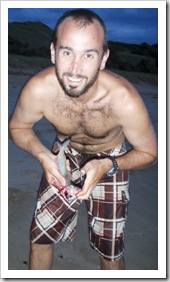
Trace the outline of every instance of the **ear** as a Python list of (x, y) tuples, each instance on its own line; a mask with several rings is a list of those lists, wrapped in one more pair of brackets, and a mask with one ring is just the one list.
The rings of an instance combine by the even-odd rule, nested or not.
[(52, 42), (50, 46), (51, 57), (51, 61), (54, 65), (55, 63), (55, 50), (54, 45)]
[(100, 70), (103, 70), (104, 69), (108, 58), (110, 53), (110, 51), (108, 48), (107, 51), (104, 53), (100, 67)]

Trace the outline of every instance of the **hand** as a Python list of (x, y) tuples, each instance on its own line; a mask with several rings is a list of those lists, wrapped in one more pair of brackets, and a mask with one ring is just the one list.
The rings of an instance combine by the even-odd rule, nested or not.
[(110, 160), (106, 158), (104, 159), (95, 159), (90, 161), (81, 169), (81, 173), (84, 174), (86, 174), (86, 178), (83, 186), (81, 192), (80, 191), (77, 195), (77, 198), (81, 200), (87, 200), (92, 192), (93, 190), (99, 182), (103, 175), (107, 173), (107, 172), (111, 167), (112, 164)]
[[(50, 151), (47, 153), (41, 153), (40, 157), (39, 155), (39, 160), (44, 170), (45, 175), (47, 180), (49, 184), (51, 184), (55, 181), (54, 180), (64, 186), (66, 185), (66, 181), (64, 177), (60, 174), (57, 164), (57, 156), (52, 153)], [(70, 171), (70, 165), (68, 160), (66, 160), (66, 166), (69, 171)]]

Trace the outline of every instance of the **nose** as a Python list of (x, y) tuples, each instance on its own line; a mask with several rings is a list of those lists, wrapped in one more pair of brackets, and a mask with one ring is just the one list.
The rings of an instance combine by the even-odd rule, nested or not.
[(70, 64), (69, 70), (72, 74), (76, 74), (80, 73), (81, 69), (81, 59), (77, 56), (73, 58)]

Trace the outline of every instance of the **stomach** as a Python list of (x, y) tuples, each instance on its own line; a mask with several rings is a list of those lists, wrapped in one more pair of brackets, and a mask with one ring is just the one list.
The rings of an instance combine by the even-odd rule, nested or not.
[(121, 128), (121, 130), (112, 131), (110, 132), (106, 135), (94, 137), (92, 137), (84, 133), (73, 134), (72, 136), (65, 136), (58, 134), (59, 138), (61, 138), (61, 140), (63, 140), (69, 137), (70, 137), (71, 140), (70, 145), (72, 148), (79, 152), (88, 154), (99, 153), (105, 150), (107, 150), (118, 146), (124, 142), (125, 138)]

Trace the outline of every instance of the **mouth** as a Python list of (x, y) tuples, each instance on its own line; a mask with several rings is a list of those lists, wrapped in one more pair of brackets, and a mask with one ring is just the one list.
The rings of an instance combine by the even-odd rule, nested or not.
[(74, 83), (78, 83), (82, 81), (84, 79), (82, 78), (71, 77), (67, 76), (67, 78), (70, 82)]
[(66, 76), (68, 81), (69, 86), (73, 88), (76, 88), (83, 82), (83, 78), (79, 78), (75, 77)]
[(80, 75), (74, 75), (71, 73), (66, 73), (64, 74), (67, 80), (69, 85), (74, 87), (78, 87), (83, 81), (87, 80), (87, 77)]

